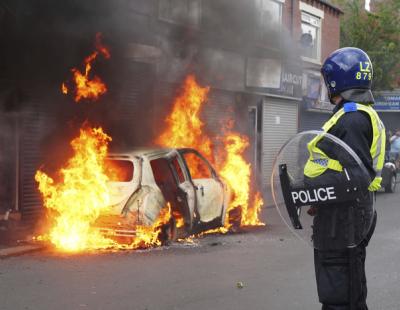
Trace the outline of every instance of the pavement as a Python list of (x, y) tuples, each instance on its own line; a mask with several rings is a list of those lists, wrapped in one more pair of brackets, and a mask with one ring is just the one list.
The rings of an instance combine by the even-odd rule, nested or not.
[[(171, 310), (179, 309), (198, 310), (210, 309), (229, 310), (244, 309), (253, 310), (307, 310), (320, 309), (315, 286), (312, 249), (294, 237), (280, 219), (275, 209), (267, 208), (264, 213), (268, 226), (245, 233), (226, 235), (210, 235), (190, 243), (178, 243), (171, 246), (141, 251), (102, 252), (73, 255), (61, 254), (49, 249), (16, 257), (0, 260), (0, 310), (29, 309), (39, 310), (56, 309), (100, 309)], [(397, 264), (400, 257), (400, 193), (392, 194), (379, 194), (377, 198), (378, 226), (367, 250), (368, 302), (371, 310), (400, 310), (400, 298), (399, 291), (400, 269)]]
[(10, 257), (22, 255), (42, 250), (46, 247), (42, 245), (34, 245), (24, 244), (26, 245), (22, 245), (4, 246), (0, 247), (0, 259), (8, 258)]

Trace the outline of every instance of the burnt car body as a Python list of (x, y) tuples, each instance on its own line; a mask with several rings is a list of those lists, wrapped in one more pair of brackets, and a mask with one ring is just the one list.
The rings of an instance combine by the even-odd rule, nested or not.
[[(230, 195), (227, 187), (210, 164), (200, 153), (193, 149), (187, 148), (183, 149), (157, 149), (135, 150), (127, 152), (110, 154), (107, 159), (120, 170), (124, 171), (123, 175), (113, 179), (108, 184), (111, 198), (109, 211), (101, 215), (95, 224), (101, 230), (103, 234), (117, 236), (127, 237), (135, 235), (135, 228), (139, 226), (152, 226), (157, 220), (162, 209), (170, 204), (174, 221), (173, 226), (179, 218), (183, 224), (181, 229), (187, 234), (197, 233), (207, 229), (219, 227), (224, 225)], [(192, 167), (193, 163), (197, 166)]]

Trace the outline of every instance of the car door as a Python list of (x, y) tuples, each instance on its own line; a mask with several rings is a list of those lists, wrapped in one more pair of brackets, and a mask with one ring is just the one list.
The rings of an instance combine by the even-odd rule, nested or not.
[(195, 191), (194, 187), (187, 172), (184, 164), (178, 153), (175, 151), (168, 155), (168, 158), (171, 170), (173, 172), (178, 188), (177, 186), (176, 198), (181, 207), (182, 213), (184, 220), (186, 228), (190, 231), (192, 229), (194, 220), (196, 216), (195, 213), (195, 203), (196, 205)]
[(197, 151), (190, 149), (185, 149), (180, 151), (190, 175), (193, 184), (195, 189), (196, 206), (201, 222), (206, 223), (221, 217), (224, 203), (224, 189), (222, 184), (219, 180), (214, 170), (205, 158), (200, 155)]

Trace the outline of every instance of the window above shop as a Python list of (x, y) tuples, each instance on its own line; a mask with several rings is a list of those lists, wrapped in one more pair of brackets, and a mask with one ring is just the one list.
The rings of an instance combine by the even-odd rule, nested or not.
[(324, 12), (307, 4), (300, 2), (301, 18), (301, 32), (300, 43), (301, 53), (304, 60), (319, 63), (321, 56), (321, 32), (322, 20), (324, 17)]
[(327, 90), (325, 84), (321, 75), (318, 71), (306, 70), (303, 74), (303, 79), (306, 83), (303, 83), (303, 98), (306, 103), (308, 108), (312, 110), (315, 110), (327, 112), (331, 112), (333, 107), (330, 103), (328, 96)]
[(202, 0), (159, 0), (159, 18), (172, 23), (186, 25), (194, 27), (199, 27), (201, 22), (201, 4)]
[(263, 44), (270, 43), (271, 39), (271, 29), (274, 32), (281, 31), (282, 25), (282, 6), (285, 1), (277, 0), (258, 0), (260, 11), (260, 20), (259, 24), (260, 34), (260, 38)]

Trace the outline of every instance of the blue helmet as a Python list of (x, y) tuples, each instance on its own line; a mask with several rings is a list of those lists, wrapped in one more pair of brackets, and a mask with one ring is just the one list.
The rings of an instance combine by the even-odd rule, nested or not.
[(363, 50), (352, 47), (346, 47), (334, 51), (325, 61), (321, 69), (321, 72), (328, 90), (329, 96), (331, 98), (336, 95), (338, 95), (348, 90), (356, 89), (357, 90), (370, 90), (373, 77), (373, 71), (372, 64), (368, 55)]

